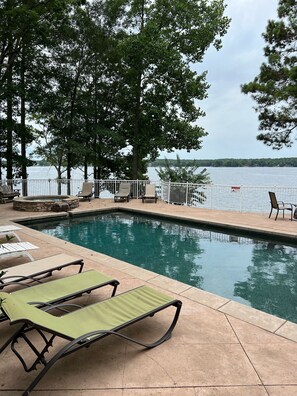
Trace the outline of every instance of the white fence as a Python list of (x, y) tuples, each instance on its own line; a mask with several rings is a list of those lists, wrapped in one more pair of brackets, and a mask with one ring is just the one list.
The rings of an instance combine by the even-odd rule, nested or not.
[[(244, 186), (216, 185), (212, 184), (206, 185), (201, 185), (185, 183), (175, 183), (158, 181), (140, 180), (130, 180), (131, 186), (131, 194), (132, 198), (137, 199), (141, 197), (146, 183), (155, 183), (159, 198), (171, 204), (183, 205), (220, 210), (228, 210), (246, 212), (269, 212), (270, 206), (268, 191), (275, 191), (277, 199), (297, 205), (297, 187), (263, 186)], [(26, 180), (16, 179), (18, 180), (8, 181), (8, 184), (12, 184), (14, 189), (18, 189), (21, 194), (32, 195), (76, 195), (82, 187), (83, 180), (79, 179), (64, 180), (50, 179), (30, 179)], [(91, 180), (94, 184), (94, 194), (96, 198), (113, 198), (113, 196), (118, 189), (119, 185), (122, 180), (111, 179), (107, 180)], [(6, 180), (0, 183), (7, 183)]]

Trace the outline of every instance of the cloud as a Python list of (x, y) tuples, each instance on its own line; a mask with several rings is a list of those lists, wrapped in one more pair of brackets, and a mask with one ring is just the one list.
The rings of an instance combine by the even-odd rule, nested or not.
[[(207, 80), (211, 85), (207, 99), (197, 104), (206, 112), (206, 116), (197, 123), (204, 127), (209, 134), (203, 141), (203, 148), (197, 152), (193, 151), (189, 154), (183, 150), (178, 153), (183, 158), (225, 158), (229, 157), (240, 158), (273, 157), (294, 156), (292, 149), (273, 150), (256, 140), (259, 125), (256, 112), (253, 108), (256, 104), (250, 96), (242, 94), (240, 86), (253, 80), (258, 73), (261, 65), (265, 60), (263, 53), (265, 42), (262, 35), (265, 31), (269, 19), (277, 19), (278, 0), (226, 0), (227, 7), (224, 13), (233, 19), (229, 29), (223, 40), (223, 47), (220, 51), (210, 48), (203, 63), (196, 66), (198, 71), (208, 70)], [(167, 154), (167, 158), (175, 158), (175, 154)]]

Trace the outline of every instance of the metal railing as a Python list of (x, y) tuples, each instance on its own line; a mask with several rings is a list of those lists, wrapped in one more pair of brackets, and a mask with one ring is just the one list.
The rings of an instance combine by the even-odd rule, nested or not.
[[(266, 212), (270, 210), (270, 204), (268, 191), (275, 191), (277, 199), (297, 205), (297, 187), (269, 186), (252, 186), (246, 185), (238, 186), (208, 184), (204, 185), (185, 183), (176, 183), (159, 181), (139, 180), (129, 180), (131, 184), (131, 198), (139, 199), (144, 191), (146, 183), (154, 183), (156, 186), (157, 196), (164, 201), (171, 204), (183, 205), (201, 208), (221, 210), (228, 210), (244, 212)], [(20, 191), (21, 195), (76, 195), (81, 190), (83, 181), (82, 179), (61, 180), (55, 179), (16, 179), (10, 181), (4, 180), (0, 181), (0, 185), (3, 183), (12, 185), (12, 188)], [(127, 182), (127, 180), (111, 179), (105, 180), (90, 180), (94, 185), (94, 194), (95, 198), (112, 198), (117, 191), (121, 182)]]

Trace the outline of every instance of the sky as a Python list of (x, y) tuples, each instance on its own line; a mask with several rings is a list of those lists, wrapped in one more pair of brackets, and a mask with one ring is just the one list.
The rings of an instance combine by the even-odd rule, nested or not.
[(265, 60), (263, 53), (265, 42), (262, 35), (266, 30), (268, 21), (277, 19), (278, 0), (225, 0), (226, 7), (225, 14), (232, 19), (227, 33), (223, 38), (223, 47), (219, 52), (210, 47), (202, 64), (198, 66), (201, 71), (208, 70), (207, 80), (211, 85), (207, 99), (199, 103), (200, 107), (206, 112), (206, 116), (198, 121), (198, 125), (202, 125), (209, 134), (202, 141), (202, 149), (188, 153), (185, 149), (172, 153), (161, 152), (160, 158), (176, 158), (176, 152), (182, 159), (251, 158), (266, 158), (295, 157), (296, 147), (274, 150), (255, 138), (259, 134), (257, 114), (253, 108), (256, 104), (250, 96), (242, 93), (240, 86), (251, 81), (259, 74), (260, 66)]

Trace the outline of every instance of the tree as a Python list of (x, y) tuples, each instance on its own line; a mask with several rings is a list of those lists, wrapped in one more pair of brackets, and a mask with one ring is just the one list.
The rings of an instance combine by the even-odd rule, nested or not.
[(259, 134), (256, 138), (274, 149), (280, 149), (284, 146), (290, 147), (293, 142), (292, 133), (297, 125), (297, 49), (296, 45), (297, 37), (297, 0), (279, 0), (278, 14), (279, 20), (275, 21), (269, 21), (266, 30), (263, 36), (268, 45), (264, 49), (264, 54), (268, 62), (261, 64), (260, 73), (252, 82), (242, 85), (242, 92), (246, 94), (251, 93), (253, 98), (257, 103), (256, 109), (260, 123), (258, 128), (264, 132)]
[[(12, 179), (15, 175), (13, 171), (15, 167), (19, 167), (22, 178), (26, 178), (26, 166), (31, 164), (26, 154), (26, 145), (32, 141), (32, 128), (28, 126), (28, 117), (29, 109), (36, 96), (36, 90), (42, 91), (41, 81), (44, 77), (44, 64), (36, 66), (36, 60), (46, 53), (49, 40), (55, 27), (64, 23), (65, 18), (74, 6), (80, 3), (80, 0), (51, 0), (45, 1), (1, 0), (0, 5), (0, 125), (1, 131), (5, 137), (1, 150), (6, 161), (6, 179)], [(21, 147), (21, 151), (19, 155), (19, 147)]]
[(196, 73), (191, 65), (201, 62), (207, 49), (213, 44), (218, 50), (221, 45), (221, 37), (226, 33), (229, 22), (228, 18), (223, 16), (225, 8), (223, 0), (174, 0), (170, 1), (132, 0), (123, 0), (116, 3), (112, 0), (105, 2), (105, 13), (118, 32), (118, 49), (121, 55), (121, 62), (118, 66), (118, 72), (122, 77), (122, 83), (117, 97), (124, 115), (120, 131), (125, 135), (132, 162), (131, 166), (133, 179), (141, 178), (140, 169), (142, 161), (146, 158), (153, 159), (157, 157), (159, 150), (192, 149), (200, 149), (201, 139), (207, 133), (195, 122), (205, 114), (198, 105), (198, 100), (203, 100), (207, 95), (206, 72)]

